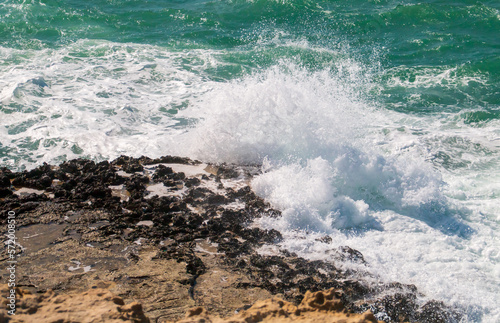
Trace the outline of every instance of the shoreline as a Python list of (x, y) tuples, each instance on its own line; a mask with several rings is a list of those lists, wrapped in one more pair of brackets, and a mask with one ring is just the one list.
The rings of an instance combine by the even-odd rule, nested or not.
[[(32, 170), (15, 173), (5, 168), (0, 169), (0, 213), (3, 227), (7, 228), (8, 212), (15, 212), (18, 244), (15, 252), (17, 261), (16, 286), (28, 290), (34, 295), (41, 295), (51, 290), (62, 295), (96, 289), (105, 289), (126, 301), (143, 303), (144, 314), (152, 320), (179, 320), (191, 307), (202, 306), (212, 314), (224, 317), (249, 308), (256, 301), (278, 297), (297, 306), (308, 290), (314, 292), (334, 289), (347, 311), (358, 313), (373, 312), (378, 319), (397, 321), (451, 322), (460, 320), (461, 312), (438, 301), (418, 302), (420, 294), (415, 286), (396, 283), (369, 283), (373, 278), (369, 273), (341, 270), (334, 263), (347, 260), (361, 263), (365, 261), (361, 253), (347, 246), (333, 247), (334, 261), (308, 261), (282, 249), (274, 255), (258, 254), (259, 247), (273, 244), (282, 238), (280, 232), (250, 226), (253, 220), (263, 216), (279, 217), (281, 213), (255, 194), (249, 186), (250, 179), (260, 172), (259, 167), (207, 164), (186, 158), (169, 156), (154, 159), (121, 156), (113, 161), (95, 162), (82, 159), (67, 161), (57, 166), (43, 165)], [(3, 269), (9, 253), (5, 247), (0, 255)], [(6, 283), (8, 272), (1, 270), (1, 283)]]

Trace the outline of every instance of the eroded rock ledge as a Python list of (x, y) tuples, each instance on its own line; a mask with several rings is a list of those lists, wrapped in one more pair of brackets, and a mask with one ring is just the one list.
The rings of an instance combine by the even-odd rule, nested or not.
[[(113, 323), (126, 322), (148, 323), (152, 322), (144, 313), (141, 304), (135, 302), (126, 305), (121, 297), (115, 296), (107, 289), (95, 289), (81, 293), (72, 293), (60, 295), (51, 290), (41, 295), (34, 295), (27, 290), (16, 288), (16, 292), (18, 300), (18, 309), (16, 315), (10, 317), (5, 310), (0, 310), (0, 321), (25, 322), (109, 322)], [(363, 323), (379, 323), (371, 311), (360, 314), (355, 314), (346, 310), (335, 291), (331, 290), (312, 293), (307, 291), (301, 303), (297, 306), (291, 303), (275, 298), (258, 301), (248, 309), (225, 319), (215, 315), (210, 315), (204, 307), (197, 307), (190, 309), (186, 314), (185, 318), (176, 323), (220, 323), (295, 322), (309, 322), (320, 323), (324, 322)], [(0, 289), (0, 295), (5, 296), (9, 294), (7, 285), (2, 285)], [(3, 304), (7, 303), (4, 297)], [(167, 323), (172, 321), (162, 321)]]
[[(282, 250), (273, 255), (262, 255), (256, 251), (264, 245), (276, 243), (282, 238), (280, 232), (252, 227), (253, 220), (264, 215), (278, 217), (281, 213), (254, 194), (248, 184), (260, 168), (247, 166), (210, 165), (184, 158), (168, 156), (156, 159), (121, 157), (113, 161), (97, 163), (81, 159), (69, 161), (57, 166), (44, 165), (30, 171), (14, 173), (4, 168), (0, 170), (0, 224), (5, 228), (9, 210), (15, 212), (17, 229), (17, 286), (30, 291), (34, 295), (45, 295), (50, 289), (61, 295), (97, 289), (105, 289), (122, 298), (126, 303), (141, 302), (145, 313), (153, 322), (181, 319), (191, 307), (201, 306), (214, 315), (226, 317), (247, 309), (257, 301), (276, 297), (298, 305), (308, 290), (316, 291), (333, 289), (348, 311), (363, 313), (370, 309), (379, 319), (399, 321), (450, 322), (460, 320), (460, 312), (435, 301), (420, 303), (417, 289), (413, 285), (375, 283), (369, 273), (346, 271), (337, 267), (334, 261), (347, 260), (364, 263), (362, 254), (346, 246), (333, 248), (331, 261), (308, 261)], [(8, 256), (6, 249), (1, 249), (0, 266), (5, 267)], [(0, 270), (2, 283), (6, 283), (8, 272)]]
[(211, 315), (202, 307), (193, 308), (187, 313), (186, 318), (176, 322), (179, 323), (247, 323), (268, 322), (285, 323), (289, 322), (330, 323), (372, 323), (383, 322), (377, 320), (371, 311), (360, 314), (354, 314), (346, 309), (333, 288), (327, 291), (312, 292), (307, 291), (301, 303), (297, 306), (291, 303), (282, 300), (278, 298), (274, 298), (256, 302), (252, 307), (226, 319)]

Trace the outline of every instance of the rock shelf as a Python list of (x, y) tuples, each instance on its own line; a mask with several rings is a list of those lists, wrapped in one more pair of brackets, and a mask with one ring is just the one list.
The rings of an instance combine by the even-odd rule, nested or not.
[[(262, 318), (244, 322), (264, 322), (265, 318), (302, 320), (304, 300), (320, 291), (341, 307), (342, 314), (359, 313), (362, 319), (370, 320), (430, 322), (451, 322), (460, 320), (460, 311), (437, 301), (422, 302), (416, 286), (397, 283), (373, 283), (376, 278), (367, 273), (344, 270), (333, 261), (308, 261), (284, 250), (264, 255), (258, 249), (282, 240), (281, 232), (251, 226), (255, 219), (264, 216), (280, 217), (280, 212), (256, 195), (248, 184), (261, 169), (256, 166), (212, 165), (180, 157), (168, 156), (155, 159), (123, 156), (113, 161), (95, 162), (82, 159), (68, 161), (56, 166), (45, 164), (35, 169), (16, 173), (4, 168), (0, 169), (0, 217), (3, 227), (7, 227), (8, 211), (15, 212), (17, 245), (16, 251), (17, 269), (16, 283), (20, 298), (36, 299), (22, 315), (49, 315), (52, 307), (54, 321), (59, 315), (53, 300), (59, 296), (66, 311), (84, 311), (77, 304), (66, 301), (64, 297), (99, 299), (101, 303), (115, 304), (115, 311), (100, 312), (100, 305), (88, 305), (87, 310), (98, 316), (92, 322), (119, 320), (161, 322), (180, 320), (184, 322), (218, 322), (237, 313), (239, 319), (259, 306), (270, 311)], [(332, 247), (336, 259), (364, 263), (363, 254), (346, 246)], [(1, 267), (5, 267), (9, 256), (4, 248), (0, 254)], [(1, 270), (0, 283), (8, 283), (8, 272)], [(1, 309), (4, 321), (19, 319), (5, 314), (5, 309)]]

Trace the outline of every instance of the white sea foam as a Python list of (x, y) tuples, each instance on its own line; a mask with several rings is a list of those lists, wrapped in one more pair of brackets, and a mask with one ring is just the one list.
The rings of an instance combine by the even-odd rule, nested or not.
[(419, 87), (426, 88), (440, 86), (451, 88), (468, 86), (472, 82), (478, 83), (486, 85), (487, 81), (484, 76), (479, 74), (475, 75), (462, 75), (465, 74), (459, 70), (464, 66), (444, 67), (426, 67), (410, 68), (405, 66), (403, 67), (396, 67), (387, 71), (388, 74), (393, 75), (388, 81), (388, 86), (392, 87), (415, 88)]
[[(359, 87), (371, 87), (361, 75), (363, 69), (352, 69), (348, 78), (338, 74), (339, 69), (309, 72), (290, 64), (283, 63), (262, 73), (234, 82), (218, 84), (195, 103), (196, 109), (184, 111), (202, 117), (196, 128), (187, 133), (190, 154), (206, 160), (242, 163), (264, 163), (264, 173), (253, 180), (251, 187), (283, 212), (282, 218), (261, 218), (260, 226), (279, 229), (286, 237), (281, 246), (308, 258), (323, 259), (328, 248), (348, 245), (361, 251), (368, 261), (370, 270), (385, 280), (414, 284), (429, 298), (435, 298), (464, 307), (470, 321), (495, 322), (498, 318), (499, 241), (495, 237), (499, 230), (498, 183), (487, 179), (498, 178), (499, 149), (488, 142), (488, 136), (495, 136), (495, 127), (482, 128), (481, 132), (457, 122), (453, 115), (445, 115), (441, 118), (402, 115), (374, 108), (358, 94)], [(442, 151), (447, 152), (457, 161), (458, 168), (449, 167), (437, 158)], [(318, 243), (315, 238), (326, 233), (332, 237), (333, 243), (329, 245)], [(488, 168), (489, 175), (480, 175)]]
[[(55, 50), (50, 49), (26, 51), (0, 48), (2, 60), (0, 67), (0, 108), (2, 113), (0, 147), (14, 152), (2, 158), (2, 163), (13, 167), (28, 166), (42, 162), (55, 162), (65, 159), (87, 156), (95, 158), (113, 158), (123, 154), (159, 156), (164, 153), (171, 142), (170, 132), (176, 133), (175, 127), (184, 127), (187, 121), (175, 117), (177, 111), (184, 108), (189, 100), (207, 89), (200, 71), (212, 66), (211, 52), (202, 50), (189, 53), (170, 53), (156, 47), (145, 45), (116, 44), (103, 41), (82, 40), (66, 48)], [(8, 157), (18, 155), (22, 161)]]
[[(466, 125), (453, 113), (428, 116), (400, 114), (383, 109), (364, 97), (375, 86), (370, 83), (369, 69), (350, 58), (340, 58), (322, 71), (310, 71), (286, 61), (238, 80), (223, 82), (210, 81), (203, 71), (216, 65), (218, 52), (203, 50), (175, 53), (151, 46), (112, 43), (100, 41), (80, 41), (65, 49), (18, 52), (0, 47), (0, 58), (8, 64), (0, 64), (0, 152), (2, 165), (19, 166), (83, 156), (112, 158), (122, 154), (155, 156), (177, 154), (214, 162), (263, 163), (263, 174), (253, 180), (252, 185), (256, 192), (284, 212), (281, 218), (261, 218), (260, 225), (281, 230), (286, 236), (282, 246), (311, 259), (324, 259), (326, 249), (347, 245), (362, 252), (368, 262), (369, 269), (384, 280), (414, 284), (429, 297), (467, 306), (472, 321), (494, 322), (499, 319), (500, 245), (498, 235), (500, 228), (500, 184), (499, 124), (495, 120), (479, 128)], [(416, 78), (423, 88), (434, 82), (460, 83), (451, 70), (442, 75)], [(321, 243), (314, 238), (326, 234), (333, 238), (332, 245)], [(401, 82), (396, 85), (411, 88), (415, 83)]]
[[(342, 142), (354, 143), (360, 137), (358, 128), (370, 125), (364, 121), (370, 108), (359, 99), (356, 86), (347, 86), (341, 79), (350, 77), (354, 78), (358, 71), (354, 66), (338, 64), (335, 71), (345, 77), (331, 77), (332, 68), (317, 72), (309, 72), (285, 61), (261, 74), (251, 75), (241, 81), (214, 84), (212, 89), (197, 100), (190, 109), (183, 111), (181, 115), (187, 118), (197, 117), (202, 119), (186, 140), (186, 145), (193, 148), (190, 154), (209, 161), (221, 161), (239, 163), (261, 163), (265, 156), (275, 159), (286, 159), (292, 156), (302, 157), (317, 156), (336, 148)], [(355, 81), (364, 81), (359, 75)]]

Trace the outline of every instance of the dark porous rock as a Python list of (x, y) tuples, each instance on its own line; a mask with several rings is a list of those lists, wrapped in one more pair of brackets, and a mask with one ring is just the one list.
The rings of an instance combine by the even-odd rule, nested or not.
[(156, 169), (155, 173), (153, 175), (153, 180), (159, 181), (158, 180), (169, 178), (167, 176), (174, 173), (171, 167), (163, 166), (165, 165), (159, 165)]
[(10, 189), (6, 188), (0, 188), (0, 198), (4, 198), (13, 194), (13, 193)]
[(145, 169), (144, 168), (141, 164), (125, 164), (123, 167), (123, 171), (127, 172), (125, 173), (130, 173), (141, 172)]
[(55, 177), (55, 173), (49, 165), (45, 164), (30, 171), (25, 171), (21, 173), (14, 174), (12, 181), (12, 185), (15, 187), (23, 187), (43, 190), (51, 186), (52, 182)]
[(228, 179), (232, 179), (236, 178), (240, 176), (240, 173), (235, 166), (229, 166), (225, 164), (221, 164), (219, 165), (210, 165), (207, 167), (207, 171), (219, 178)]
[[(346, 309), (360, 313), (372, 310), (377, 317), (390, 321), (451, 322), (460, 320), (460, 312), (440, 302), (430, 301), (422, 305), (418, 300), (421, 295), (413, 285), (376, 282), (376, 276), (362, 270), (346, 270), (338, 263), (351, 262), (362, 269), (366, 261), (360, 252), (347, 246), (332, 246), (322, 261), (310, 261), (278, 247), (284, 236), (278, 231), (260, 228), (255, 221), (259, 217), (280, 217), (281, 213), (253, 192), (248, 184), (260, 167), (227, 165), (207, 165), (182, 157), (168, 156), (157, 158), (121, 156), (113, 161), (96, 162), (83, 159), (69, 160), (57, 166), (43, 165), (32, 170), (15, 173), (5, 168), (0, 168), (0, 221), (5, 227), (9, 211), (15, 211), (19, 242), (17, 248), (18, 284), (36, 294), (43, 293), (50, 289), (63, 294), (95, 288), (105, 288), (121, 297), (125, 302), (140, 301), (144, 306), (144, 313), (153, 319), (175, 320), (183, 316), (189, 307), (203, 306), (218, 315), (227, 316), (259, 300), (277, 296), (298, 305), (307, 291), (335, 289)], [(1, 266), (7, 266), (7, 250), (0, 251)], [(9, 280), (5, 270), (0, 275), (0, 284)], [(333, 240), (326, 235), (319, 242), (331, 245)]]
[(227, 200), (223, 195), (217, 194), (211, 194), (208, 198), (207, 196), (206, 202), (210, 204), (223, 204), (227, 202)]
[(338, 248), (338, 259), (342, 261), (348, 261), (366, 264), (366, 262), (361, 252), (358, 251), (347, 246), (342, 246)]
[(417, 310), (415, 314), (414, 320), (418, 322), (434, 322), (438, 323), (453, 322), (460, 322), (462, 315), (456, 310), (448, 308), (443, 302), (433, 300), (426, 303)]
[(137, 163), (136, 159), (132, 157), (122, 155), (122, 156), (119, 157), (111, 162), (113, 165), (122, 166), (131, 163), (131, 162), (134, 163), (134, 162)]
[(200, 179), (196, 178), (189, 178), (185, 180), (184, 185), (187, 187), (191, 187), (200, 185), (201, 181)]
[(200, 162), (191, 160), (191, 159), (183, 157), (173, 156), (164, 156), (162, 157), (151, 160), (152, 161), (148, 164), (157, 164), (161, 163), (168, 164), (176, 164), (193, 165), (200, 164)]
[(13, 172), (9, 169), (6, 167), (0, 167), (0, 175), (5, 176), (7, 176), (9, 178), (13, 178), (15, 176)]
[(10, 178), (7, 176), (2, 174), (1, 176), (0, 174), (0, 188), (10, 188), (11, 184)]
[(51, 166), (45, 163), (43, 165), (36, 168), (30, 171), (24, 173), (26, 177), (26, 178), (30, 178), (37, 179), (43, 176), (51, 176), (53, 173)]
[(180, 173), (174, 173), (172, 177), (171, 178), (176, 181), (184, 180), (186, 177), (184, 173), (182, 172), (178, 172)]
[(327, 236), (324, 236), (320, 238), (316, 239), (316, 241), (317, 241), (329, 244), (329, 243), (333, 243), (331, 242), (333, 241), (331, 237), (326, 235)]

